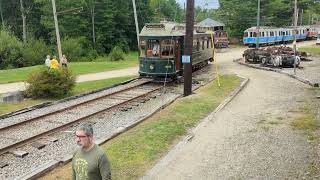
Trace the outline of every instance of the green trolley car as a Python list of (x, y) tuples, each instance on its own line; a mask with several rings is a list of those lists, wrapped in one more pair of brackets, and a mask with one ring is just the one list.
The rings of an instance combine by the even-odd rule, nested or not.
[[(139, 73), (141, 77), (151, 77), (157, 79), (164, 78), (170, 80), (174, 80), (177, 76), (182, 75), (183, 69), (182, 58), (184, 46), (185, 26), (183, 25), (171, 22), (167, 22), (165, 23), (158, 23), (146, 24), (143, 28), (140, 34), (140, 42)], [(213, 60), (213, 47), (211, 39), (211, 34), (207, 33), (194, 32), (193, 50), (192, 61), (193, 66), (193, 70), (200, 68), (207, 64), (208, 62)]]

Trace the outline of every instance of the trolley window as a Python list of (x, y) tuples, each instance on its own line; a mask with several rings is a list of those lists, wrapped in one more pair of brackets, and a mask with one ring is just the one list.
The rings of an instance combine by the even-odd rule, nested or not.
[(160, 55), (160, 45), (159, 40), (153, 39), (149, 39), (147, 42), (147, 57), (159, 57)]
[(272, 30), (270, 33), (270, 36), (274, 36), (274, 32)]
[(200, 47), (200, 43), (198, 39), (194, 39), (193, 44), (193, 51), (199, 51)]
[(248, 37), (248, 32), (245, 32), (244, 35), (244, 37)]
[(205, 49), (204, 42), (206, 40), (202, 39), (201, 38), (201, 42), (202, 50), (204, 50)]
[(169, 57), (173, 57), (174, 55), (174, 48), (175, 44), (174, 40), (168, 39), (164, 40), (162, 40), (161, 43), (161, 56)]

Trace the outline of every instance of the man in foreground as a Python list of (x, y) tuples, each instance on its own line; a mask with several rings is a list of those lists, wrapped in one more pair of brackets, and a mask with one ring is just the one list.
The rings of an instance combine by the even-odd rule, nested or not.
[(75, 153), (73, 157), (72, 164), (72, 179), (75, 180), (111, 180), (111, 174), (109, 162), (105, 153), (99, 146), (94, 143), (93, 138), (93, 127), (89, 124), (81, 124), (76, 131), (75, 136), (76, 134), (76, 141), (80, 148)]

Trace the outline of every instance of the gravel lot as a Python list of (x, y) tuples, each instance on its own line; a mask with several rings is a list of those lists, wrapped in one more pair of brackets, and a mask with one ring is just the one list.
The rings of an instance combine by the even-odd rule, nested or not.
[[(142, 178), (145, 179), (235, 179), (319, 179), (319, 176), (310, 177), (312, 163), (319, 164), (319, 159), (316, 155), (313, 144), (308, 141), (303, 131), (294, 130), (290, 124), (293, 118), (299, 116), (298, 108), (303, 106), (311, 99), (315, 99), (309, 89), (308, 91), (309, 86), (287, 76), (279, 73), (260, 70), (246, 67), (233, 62), (234, 59), (241, 58), (244, 48), (236, 48), (218, 54), (218, 61), (220, 65), (222, 73), (228, 74), (235, 73), (250, 78), (250, 82), (244, 90), (229, 104), (224, 109), (219, 112), (204, 126), (197, 129), (194, 133), (194, 138), (189, 141), (184, 140), (171, 151), (152, 169)], [(307, 46), (309, 42), (303, 44)]]

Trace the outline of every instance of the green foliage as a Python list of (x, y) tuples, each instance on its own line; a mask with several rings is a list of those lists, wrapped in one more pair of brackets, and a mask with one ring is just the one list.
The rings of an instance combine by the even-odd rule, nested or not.
[(22, 54), (24, 61), (23, 65), (26, 66), (32, 66), (42, 64), (44, 63), (46, 55), (51, 53), (49, 49), (43, 40), (30, 39), (32, 40), (28, 40), (27, 44), (25, 44), (23, 45)]
[(82, 46), (84, 39), (82, 38), (67, 38), (62, 41), (62, 43), (63, 53), (66, 55), (69, 62), (76, 61), (81, 61), (81, 58), (84, 56), (85, 52), (84, 48)]
[(21, 51), (22, 47), (22, 43), (14, 36), (8, 31), (4, 30), (0, 30), (0, 69), (4, 69), (12, 67), (18, 68), (16, 67), (22, 67), (24, 63), (23, 60)]
[(57, 70), (53, 69), (46, 68), (42, 68), (41, 70), (30, 74), (28, 77), (27, 82), (29, 85), (26, 91), (26, 95), (29, 97), (38, 98), (53, 98), (65, 96), (69, 94), (75, 85), (75, 78), (69, 70), (65, 68)]
[[(86, 61), (91, 60), (98, 56), (103, 56), (110, 53), (114, 46), (120, 46), (125, 53), (131, 50), (137, 50), (137, 43), (132, 4), (131, 0), (60, 0), (55, 3), (58, 12), (65, 11), (59, 15), (59, 27), (61, 38), (67, 40), (62, 48), (71, 61)], [(10, 26), (13, 33), (18, 39), (22, 40), (22, 24), (20, 2), (22, 2), (25, 10), (27, 31), (27, 37), (32, 36), (37, 37), (34, 39), (42, 39), (49, 47), (56, 47), (56, 42), (54, 22), (53, 18), (51, 1), (45, 0), (39, 0), (7, 1), (1, 0), (0, 12), (1, 12), (5, 26)], [(232, 37), (242, 38), (243, 30), (256, 25), (257, 1), (243, 0), (219, 0), (220, 7), (218, 10), (206, 9), (206, 5), (195, 8), (195, 20), (198, 22), (206, 18), (210, 18), (224, 22), (229, 35)], [(165, 19), (171, 21), (184, 22), (185, 20), (183, 9), (177, 2), (177, 0), (136, 0), (137, 14), (140, 31), (145, 23), (158, 22)], [(293, 7), (293, 0), (275, 0), (269, 1), (265, 0), (261, 2), (261, 25), (280, 26), (284, 26), (291, 25), (292, 21)], [(307, 25), (312, 14), (313, 19), (320, 18), (320, 4), (313, 0), (298, 0), (298, 8), (304, 10), (303, 17), (303, 25)], [(23, 52), (26, 62), (23, 62), (22, 58), (12, 57), (15, 62), (4, 65), (0, 65), (0, 68), (17, 67), (24, 65), (34, 64), (34, 58), (36, 55), (30, 51)], [(82, 10), (64, 11), (79, 7), (83, 8)], [(80, 43), (75, 48), (75, 42)], [(95, 39), (93, 39), (93, 30), (94, 30)]]
[(177, 2), (175, 1), (177, 0), (150, 0), (150, 6), (153, 13), (154, 14), (153, 19), (154, 22), (159, 22), (159, 21), (164, 19), (172, 21), (182, 22), (183, 12), (181, 8)]
[(125, 56), (125, 53), (123, 51), (119, 46), (115, 46), (112, 50), (109, 55), (110, 60), (113, 61), (124, 60)]

